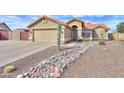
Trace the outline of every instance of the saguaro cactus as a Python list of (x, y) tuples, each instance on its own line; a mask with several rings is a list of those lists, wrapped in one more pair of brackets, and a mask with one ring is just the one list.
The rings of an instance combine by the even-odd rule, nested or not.
[(57, 49), (59, 50), (60, 49), (61, 37), (61, 25), (58, 24), (57, 27)]
[(100, 42), (99, 40), (100, 45), (105, 45), (105, 43), (104, 32), (101, 31), (100, 38)]

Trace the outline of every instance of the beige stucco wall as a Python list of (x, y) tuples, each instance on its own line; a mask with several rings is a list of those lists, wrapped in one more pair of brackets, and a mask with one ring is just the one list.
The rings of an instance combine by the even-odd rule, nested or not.
[(29, 28), (33, 29), (44, 28), (56, 28), (57, 26), (57, 24), (51, 21), (48, 20), (47, 19), (45, 24), (41, 19), (40, 21), (36, 23)]
[[(56, 35), (57, 31), (55, 31), (56, 27), (57, 29), (57, 24), (53, 22), (46, 19), (46, 23), (43, 22), (43, 20), (38, 21), (38, 22), (28, 28), (30, 29), (29, 40), (33, 40), (33, 35), (34, 37), (34, 41), (38, 42), (36, 41), (41, 42), (56, 42)], [(53, 30), (54, 29), (54, 32)]]
[(82, 34), (82, 23), (75, 20), (71, 22), (68, 24), (72, 27), (74, 25), (78, 26), (77, 37), (77, 39), (82, 39), (81, 32)]
[[(47, 22), (45, 23), (42, 22), (42, 20), (33, 25), (29, 28), (30, 30), (29, 38), (30, 40), (33, 39), (33, 30), (34, 32), (34, 41), (48, 42), (52, 42), (56, 43), (57, 37), (57, 23), (55, 23), (51, 21), (47, 20)], [(68, 28), (64, 26), (63, 25), (61, 30), (62, 32), (61, 37), (61, 41), (62, 43), (67, 41), (71, 40), (71, 33), (70, 35), (71, 30)]]
[(29, 33), (29, 40), (32, 40), (33, 34), (32, 30), (30, 30)]
[(108, 40), (108, 34), (107, 30), (106, 32), (104, 28), (100, 27), (99, 27), (94, 30), (98, 36), (99, 40), (101, 36), (100, 35), (102, 31), (104, 34), (105, 39)]
[(67, 24), (69, 24), (72, 28), (73, 25), (77, 25), (80, 30), (82, 27), (82, 23), (75, 20), (73, 21)]
[(12, 33), (13, 32), (9, 31), (9, 40), (13, 39), (12, 38)]
[(62, 37), (63, 40), (62, 41), (66, 43), (67, 42), (71, 41), (72, 39), (72, 33), (71, 29), (70, 29), (66, 27), (63, 29), (63, 39)]
[(12, 34), (12, 40), (20, 40), (20, 31), (13, 31)]
[(124, 40), (124, 33), (113, 33), (112, 36), (113, 40)]
[(119, 40), (119, 33), (112, 33), (112, 39), (115, 40)]
[(119, 37), (118, 35), (119, 39), (120, 40), (124, 40), (124, 33), (119, 33)]

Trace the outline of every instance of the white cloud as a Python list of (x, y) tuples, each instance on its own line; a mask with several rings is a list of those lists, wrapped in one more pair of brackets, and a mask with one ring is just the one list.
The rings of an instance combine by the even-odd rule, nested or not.
[(85, 17), (87, 15), (72, 15), (72, 17), (77, 18), (81, 17)]
[(40, 16), (41, 18), (40, 14), (39, 16), (30, 16), (29, 15), (30, 19), (35, 20), (39, 18)]

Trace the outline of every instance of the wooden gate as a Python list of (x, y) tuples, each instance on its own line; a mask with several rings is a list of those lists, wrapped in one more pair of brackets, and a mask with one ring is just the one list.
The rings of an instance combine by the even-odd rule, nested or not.
[(8, 40), (9, 38), (9, 32), (5, 31), (0, 31), (0, 40)]
[(28, 40), (29, 38), (29, 32), (20, 32), (20, 40)]

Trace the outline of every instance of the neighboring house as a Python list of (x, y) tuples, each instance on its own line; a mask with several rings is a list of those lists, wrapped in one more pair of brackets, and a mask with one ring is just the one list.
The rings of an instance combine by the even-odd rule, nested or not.
[(29, 29), (23, 28), (16, 28), (18, 29), (14, 29), (13, 31), (17, 31), (24, 32), (29, 32)]
[(4, 23), (0, 23), (0, 40), (7, 40), (11, 39), (11, 29)]
[(88, 38), (92, 40), (98, 40), (100, 37), (101, 31), (103, 31), (105, 35), (105, 39), (108, 39), (108, 30), (109, 30), (111, 29), (103, 24), (93, 24), (84, 22), (78, 19), (73, 19), (66, 23), (59, 21), (56, 20), (47, 16), (42, 16), (42, 17), (35, 21), (26, 27), (31, 31), (30, 34), (30, 39), (34, 40), (32, 41), (48, 42), (56, 43), (57, 37), (57, 26), (59, 23), (62, 27), (61, 32), (62, 30), (62, 34), (61, 41), (64, 43), (72, 41), (75, 41), (81, 39)]
[(44, 16), (40, 18), (34, 22), (27, 26), (31, 31), (32, 35), (32, 40), (34, 41), (47, 42), (56, 43), (57, 39), (57, 26), (59, 23), (62, 27), (61, 32), (62, 30), (61, 40), (63, 43), (68, 42), (72, 40), (71, 33), (71, 27), (65, 23), (63, 22), (58, 21), (52, 18), (45, 16)]
[(29, 40), (29, 29), (21, 28), (19, 28), (12, 31), (12, 40)]

